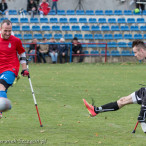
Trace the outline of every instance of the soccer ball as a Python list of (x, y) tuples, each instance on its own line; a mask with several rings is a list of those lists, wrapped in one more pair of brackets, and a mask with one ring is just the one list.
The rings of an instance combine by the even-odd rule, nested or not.
[(0, 97), (0, 112), (3, 112), (11, 109), (11, 101), (10, 100), (6, 98)]

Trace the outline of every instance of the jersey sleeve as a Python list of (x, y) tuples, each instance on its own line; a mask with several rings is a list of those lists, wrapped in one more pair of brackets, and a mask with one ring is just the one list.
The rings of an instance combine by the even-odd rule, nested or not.
[(23, 48), (21, 40), (18, 38), (17, 41), (17, 45), (16, 43), (17, 47), (16, 49), (19, 55), (20, 54), (21, 54), (25, 52), (25, 49)]

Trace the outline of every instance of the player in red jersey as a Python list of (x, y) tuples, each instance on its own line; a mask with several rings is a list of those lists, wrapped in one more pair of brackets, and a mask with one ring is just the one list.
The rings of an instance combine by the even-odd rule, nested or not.
[[(26, 60), (26, 56), (24, 48), (22, 47), (22, 43), (20, 39), (15, 37), (16, 36), (11, 35), (12, 28), (12, 24), (11, 21), (7, 20), (4, 20), (1, 24), (0, 44), (0, 97), (7, 98), (7, 90), (13, 83), (18, 74), (19, 70), (19, 64), (18, 53), (20, 57), (20, 63), (22, 66), (22, 70), (21, 74), (24, 76), (28, 76), (29, 74), (28, 70), (27, 69)], [(0, 116), (1, 117), (2, 117), (2, 113)]]

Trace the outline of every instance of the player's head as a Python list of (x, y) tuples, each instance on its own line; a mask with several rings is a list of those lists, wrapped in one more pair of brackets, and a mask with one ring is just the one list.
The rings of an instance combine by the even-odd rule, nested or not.
[(12, 28), (12, 24), (10, 20), (3, 20), (3, 22), (1, 24), (1, 37), (4, 39), (9, 39), (9, 38), (11, 35)]
[(144, 42), (140, 40), (135, 40), (134, 42), (133, 40), (132, 47), (133, 51), (138, 60), (142, 60), (142, 59), (146, 58), (146, 47)]

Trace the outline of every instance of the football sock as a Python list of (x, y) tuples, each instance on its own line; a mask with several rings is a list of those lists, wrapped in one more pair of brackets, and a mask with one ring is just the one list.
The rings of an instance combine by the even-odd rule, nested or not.
[(0, 97), (8, 98), (7, 97), (6, 91), (0, 91)]
[(96, 113), (98, 113), (111, 111), (115, 111), (119, 109), (119, 107), (117, 103), (117, 100), (116, 102), (112, 102), (101, 106), (102, 107), (94, 107), (95, 114)]

